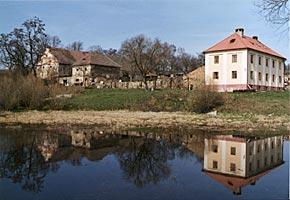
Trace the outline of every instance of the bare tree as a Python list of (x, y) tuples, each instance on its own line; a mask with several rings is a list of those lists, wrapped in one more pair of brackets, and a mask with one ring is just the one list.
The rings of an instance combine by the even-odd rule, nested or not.
[(288, 25), (290, 13), (289, 14), (288, 0), (257, 0), (255, 3), (258, 8), (259, 8), (260, 12), (265, 18), (268, 21), (273, 24), (277, 24), (282, 26), (284, 25)]
[(94, 45), (92, 46), (91, 46), (87, 49), (91, 52), (94, 52), (103, 54), (104, 53), (104, 49), (99, 45)]
[(181, 73), (185, 74), (203, 65), (204, 56), (203, 54), (199, 54), (196, 56), (190, 54), (185, 52), (186, 51), (182, 48), (178, 48), (177, 53), (175, 56), (173, 61), (172, 62), (172, 71), (175, 73)]
[(36, 77), (36, 71), (37, 63), (48, 45), (47, 40), (48, 42), (47, 36), (45, 32), (45, 25), (39, 18), (35, 17), (24, 22), (20, 28), (16, 28), (11, 32), (7, 34), (0, 34), (0, 63), (6, 67), (11, 70), (18, 70), (23, 74), (27, 74), (33, 72)]
[(47, 39), (48, 39), (48, 43), (49, 47), (53, 47), (54, 48), (62, 46), (61, 45), (61, 41), (59, 37), (57, 36), (48, 36)]
[(67, 46), (66, 49), (70, 50), (79, 51), (83, 50), (83, 42), (79, 41), (76, 41), (72, 43)]
[(160, 40), (156, 39), (152, 40), (148, 38), (143, 35), (139, 35), (129, 39), (122, 43), (120, 51), (124, 59), (129, 65), (133, 69), (137, 71), (142, 77), (143, 81), (145, 85), (145, 89), (148, 89), (147, 78), (146, 78), (149, 73), (156, 73), (161, 66), (165, 63), (164, 55), (169, 55), (164, 52), (164, 44)]

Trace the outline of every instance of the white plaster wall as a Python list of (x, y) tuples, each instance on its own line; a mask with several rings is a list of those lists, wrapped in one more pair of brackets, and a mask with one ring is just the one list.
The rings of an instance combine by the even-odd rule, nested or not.
[[(247, 50), (237, 50), (235, 51), (227, 51), (210, 53), (206, 53), (205, 56), (205, 81), (207, 85), (213, 84), (217, 85), (236, 84), (246, 84), (247, 82)], [(213, 80), (213, 72), (219, 72), (219, 79), (217, 80)], [(233, 53), (237, 55), (237, 61), (236, 63), (232, 63), (232, 57)], [(214, 61), (214, 56), (220, 56), (219, 60), (219, 64), (215, 64)], [(237, 79), (232, 79), (232, 71), (237, 71)]]
[[(284, 77), (284, 72), (283, 59), (272, 56), (259, 52), (251, 50), (249, 50), (248, 53), (248, 64), (249, 68), (248, 73), (248, 84), (276, 87), (283, 87), (283, 78), (281, 83), (279, 83), (279, 76)], [(253, 65), (250, 61), (250, 59), (251, 53), (254, 57), (254, 61)], [(259, 82), (258, 75), (259, 72), (263, 73), (262, 74), (262, 80), (260, 81)], [(258, 59), (260, 55), (262, 59), (262, 62), (260, 66), (258, 63)], [(254, 73), (254, 77), (252, 80), (250, 77), (250, 72), (253, 71)], [(267, 67), (266, 65), (266, 61), (267, 57), (269, 59), (269, 63)], [(268, 73), (268, 81), (266, 81), (266, 73)], [(275, 67), (273, 67), (273, 59), (275, 62)], [(275, 80), (272, 79), (273, 75), (275, 75)], [(283, 66), (278, 66), (281, 65)]]

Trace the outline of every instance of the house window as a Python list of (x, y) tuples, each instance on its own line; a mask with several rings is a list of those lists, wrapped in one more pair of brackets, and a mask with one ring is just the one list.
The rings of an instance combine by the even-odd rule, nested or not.
[(214, 56), (214, 64), (219, 64), (219, 56)]
[(259, 81), (263, 80), (262, 79), (262, 75), (260, 71), (258, 75)]
[(281, 70), (282, 66), (282, 62), (279, 62), (279, 70)]
[(274, 161), (274, 158), (272, 154), (271, 156), (271, 163), (275, 162)]
[(260, 160), (257, 160), (257, 167), (259, 170), (260, 166)]
[(237, 54), (233, 54), (235, 55), (232, 55), (232, 63), (236, 63), (237, 61)]
[(236, 170), (236, 164), (234, 163), (230, 163), (230, 171), (235, 172)]
[(218, 167), (218, 162), (217, 161), (213, 161), (213, 163), (211, 164), (213, 164), (212, 168), (215, 169), (219, 168)]
[(74, 80), (77, 82), (79, 82), (79, 79)]
[(249, 162), (249, 171), (252, 171), (252, 164), (253, 163)]
[(269, 60), (270, 59), (266, 58), (266, 67), (268, 67)]
[(76, 70), (77, 71), (79, 71), (78, 67)]
[(254, 55), (250, 55), (250, 63), (253, 64), (254, 60)]
[(212, 145), (212, 151), (216, 153), (218, 152), (218, 145)]
[(85, 71), (87, 71), (87, 68), (85, 68)]
[(264, 145), (264, 150), (266, 151), (268, 146), (266, 142)]
[(275, 68), (275, 60), (272, 60), (272, 67)]
[(266, 73), (266, 78), (265, 76), (267, 82), (268, 80), (268, 73)]
[(264, 162), (264, 166), (267, 166), (267, 157), (265, 157)]
[(219, 75), (218, 72), (213, 72), (213, 79), (219, 79)]
[(257, 152), (259, 153), (261, 149), (261, 145), (259, 144), (257, 148)]
[(232, 71), (232, 79), (237, 79), (237, 71)]
[(272, 75), (272, 82), (275, 82), (275, 75)]
[(236, 148), (235, 147), (231, 147), (231, 155), (236, 155)]
[(254, 79), (254, 72), (252, 71), (250, 71), (250, 79)]
[(261, 65), (261, 63), (262, 57), (260, 55), (258, 61), (259, 65)]
[(282, 81), (282, 77), (280, 75), (279, 77), (279, 83), (283, 82)]
[(274, 142), (272, 140), (271, 145), (271, 149), (274, 149)]

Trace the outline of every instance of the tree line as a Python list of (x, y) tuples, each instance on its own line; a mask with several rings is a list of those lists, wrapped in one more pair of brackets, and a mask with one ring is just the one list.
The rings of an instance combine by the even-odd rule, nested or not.
[[(147, 74), (157, 74), (155, 75), (166, 74), (187, 73), (203, 65), (204, 57), (202, 53), (195, 55), (189, 54), (182, 48), (178, 48), (173, 44), (164, 42), (157, 38), (153, 39), (141, 34), (123, 41), (119, 49), (110, 48), (105, 50), (99, 45), (94, 45), (88, 48), (89, 51), (101, 53), (107, 55), (123, 67), (122, 71), (131, 77), (139, 74), (145, 81)], [(0, 64), (10, 70), (20, 72), (25, 75), (32, 73), (36, 76), (36, 72), (37, 64), (47, 47), (60, 47), (68, 49), (80, 51), (85, 49), (82, 41), (76, 41), (64, 46), (58, 36), (51, 36), (46, 33), (43, 21), (36, 17), (25, 21), (21, 26), (6, 34), (4, 33), (0, 34)], [(266, 20), (273, 24), (277, 24), (282, 26), (287, 25), (287, 30), (289, 30), (289, 13), (288, 0), (256, 0), (255, 2), (259, 12), (264, 16)]]
[[(181, 73), (186, 73), (202, 65), (203, 63), (203, 54), (199, 54), (196, 56), (188, 53), (182, 48), (178, 48), (173, 44), (167, 42), (163, 42), (159, 39), (153, 39), (143, 35), (138, 35), (122, 42), (121, 46), (118, 50), (113, 48), (105, 49), (98, 45), (94, 45), (88, 48), (87, 51), (100, 53), (106, 55), (118, 63), (123, 67), (122, 71), (131, 77), (137, 75), (141, 76), (145, 79), (146, 75), (150, 74), (154, 74), (158, 75), (162, 74)], [(84, 50), (83, 42), (79, 41), (72, 42), (66, 46), (62, 44), (61, 39), (57, 36), (53, 36), (46, 34), (45, 25), (41, 19), (36, 17), (27, 20), (18, 28), (14, 28), (14, 30), (7, 34), (3, 33), (0, 36), (0, 64), (10, 70), (21, 72), (21, 74), (26, 75), (32, 72), (36, 77), (36, 72), (37, 64), (44, 52), (46, 48), (53, 47), (59, 47), (71, 50), (79, 51)]]

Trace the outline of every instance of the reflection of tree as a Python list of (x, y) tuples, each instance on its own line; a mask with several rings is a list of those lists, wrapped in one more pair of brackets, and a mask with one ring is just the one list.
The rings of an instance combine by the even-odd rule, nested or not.
[(135, 185), (141, 187), (149, 183), (156, 183), (170, 176), (170, 168), (166, 160), (170, 160), (174, 159), (174, 149), (166, 143), (162, 141), (156, 141), (152, 139), (140, 138), (131, 138), (128, 146), (122, 148), (118, 154), (121, 169), (124, 170), (125, 178), (134, 182)]
[(1, 149), (0, 169), (0, 177), (11, 179), (15, 183), (21, 183), (24, 190), (38, 192), (42, 190), (44, 178), (49, 171), (55, 171), (58, 169), (58, 165), (56, 163), (52, 163), (46, 162), (38, 147), (37, 140), (37, 134), (35, 134), (31, 137), (27, 137), (21, 136), (16, 139), (15, 138), (11, 138), (6, 141), (9, 148)]

